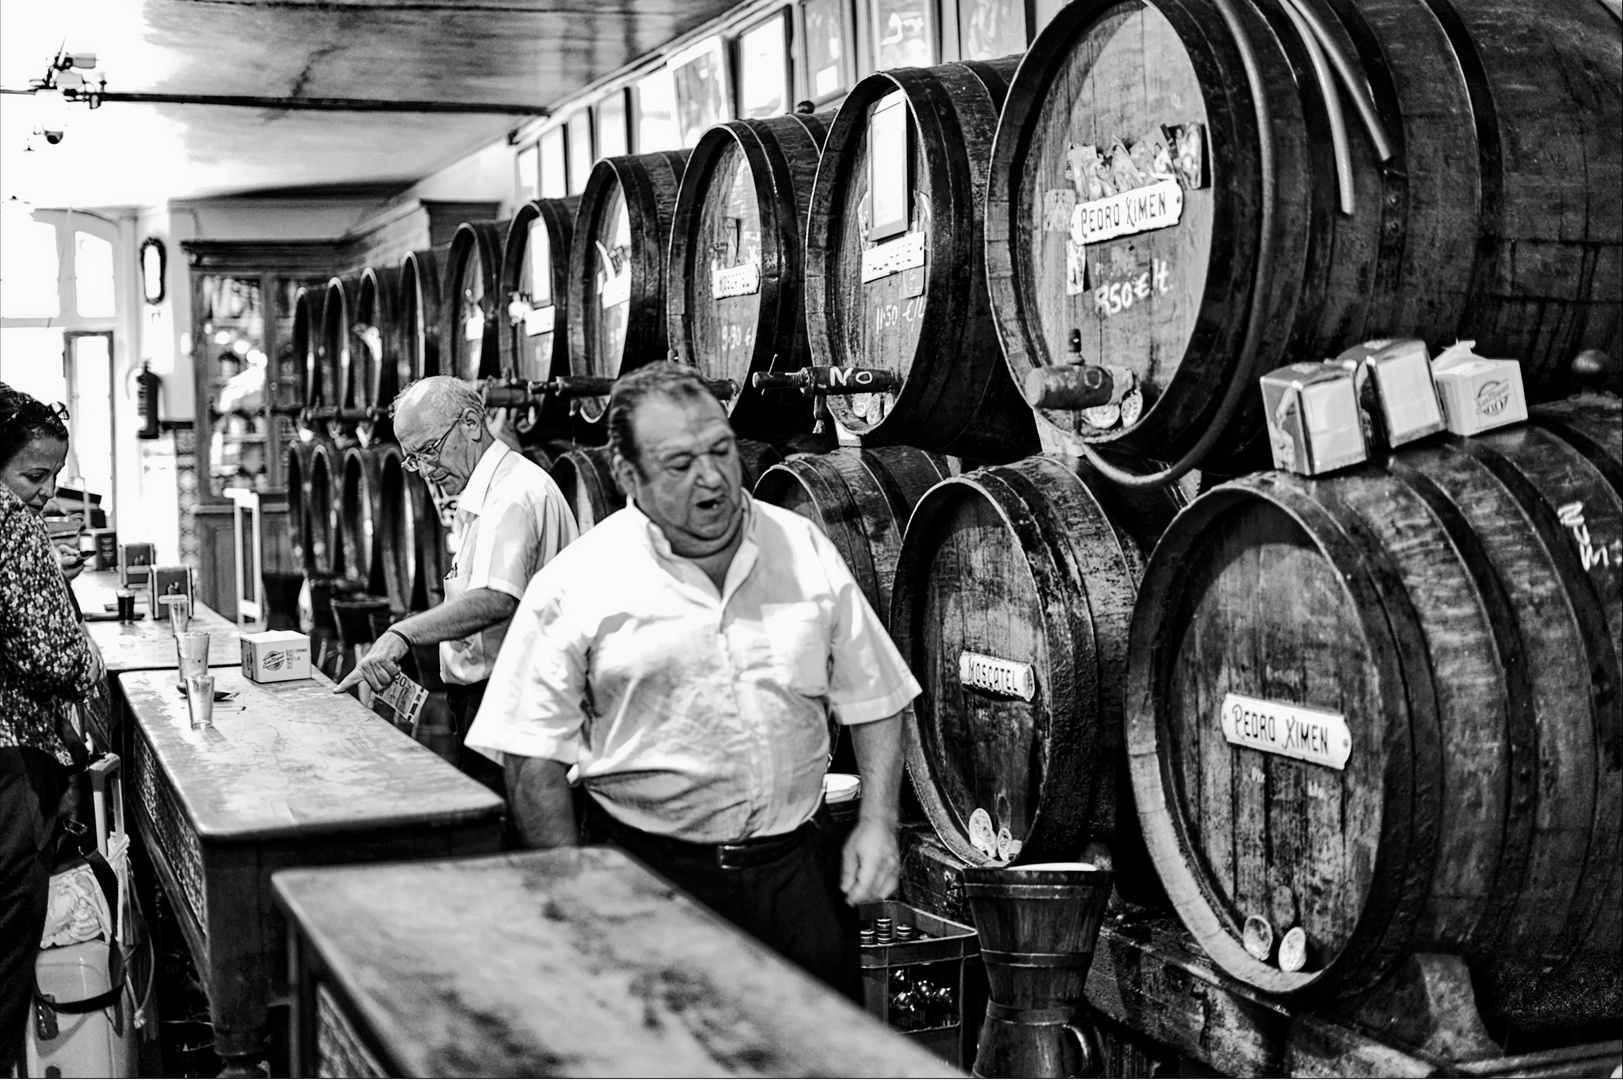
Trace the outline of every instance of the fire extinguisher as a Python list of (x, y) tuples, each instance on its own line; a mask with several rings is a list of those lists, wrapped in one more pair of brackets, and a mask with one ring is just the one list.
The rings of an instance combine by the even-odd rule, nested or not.
[(143, 362), (142, 370), (137, 376), (137, 409), (142, 424), (136, 436), (141, 439), (155, 439), (160, 436), (159, 403), (161, 388), (161, 378), (151, 371), (149, 363)]

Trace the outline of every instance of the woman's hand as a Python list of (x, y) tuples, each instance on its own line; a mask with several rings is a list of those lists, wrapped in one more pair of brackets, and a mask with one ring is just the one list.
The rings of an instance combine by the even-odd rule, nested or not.
[(89, 634), (87, 627), (81, 625), (81, 630), (84, 636), (84, 641), (88, 652), (93, 681), (100, 681), (106, 676), (106, 665), (99, 648)]
[(78, 550), (77, 545), (66, 542), (59, 542), (54, 545), (58, 563), (65, 579), (72, 582), (84, 569), (85, 562), (83, 554)]

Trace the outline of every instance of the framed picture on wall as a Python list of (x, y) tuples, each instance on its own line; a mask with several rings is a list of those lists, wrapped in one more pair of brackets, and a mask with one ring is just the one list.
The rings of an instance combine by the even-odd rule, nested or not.
[(788, 113), (792, 108), (788, 43), (788, 8), (781, 8), (765, 19), (741, 31), (737, 41), (739, 94), (739, 117), (747, 119), (765, 118)]
[(629, 90), (621, 87), (595, 104), (595, 130), (598, 157), (615, 157), (631, 153), (628, 98)]
[(908, 142), (909, 135), (908, 108), (903, 92), (899, 90), (887, 95), (874, 106), (869, 125), (869, 188), (872, 219), (868, 234), (868, 240), (879, 241), (905, 232), (909, 224), (909, 202), (910, 188)]
[(517, 152), (516, 158), (517, 186), (518, 199), (520, 204), (538, 198), (540, 193), (539, 148), (535, 143)]
[(567, 153), (564, 127), (556, 126), (542, 133), (538, 142), (539, 158), (539, 178), (540, 198), (561, 198), (568, 195)]
[(807, 98), (819, 105), (844, 95), (856, 81), (853, 67), (854, 47), (854, 27), (850, 0), (801, 0), (796, 9), (796, 39), (800, 44), (800, 57)]
[(677, 119), (673, 78), (669, 68), (662, 67), (640, 78), (635, 84), (636, 152), (645, 153), (680, 149), (682, 145)]
[(1025, 0), (956, 0), (960, 59), (983, 60), (999, 58), (1024, 51), (1028, 44)]
[(570, 194), (578, 194), (583, 191), (595, 160), (591, 110), (582, 108), (571, 115), (566, 125), (568, 144), (568, 189)]
[(680, 146), (691, 148), (697, 144), (704, 131), (714, 124), (731, 119), (732, 90), (724, 42), (720, 34), (705, 39), (673, 56), (668, 65), (674, 85)]
[(937, 63), (937, 51), (933, 0), (868, 0), (876, 71), (902, 67), (928, 67)]

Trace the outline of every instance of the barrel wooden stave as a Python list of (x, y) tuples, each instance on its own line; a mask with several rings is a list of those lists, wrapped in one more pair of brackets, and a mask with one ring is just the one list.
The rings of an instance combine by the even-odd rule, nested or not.
[[(510, 222), (502, 255), (500, 300), (503, 304), (500, 365), (503, 377), (529, 381), (542, 381), (569, 374), (567, 285), (569, 256), (579, 197), (532, 200), (521, 207)], [(513, 410), (513, 427), (526, 445), (568, 437), (572, 432), (568, 401), (551, 395), (523, 410)]]
[(500, 373), (500, 341), (506, 321), (505, 305), (499, 292), (505, 223), (465, 222), (458, 225), (447, 255), (441, 285), (441, 319), (440, 338), (445, 372), (470, 381), (494, 377)]
[(312, 461), (312, 444), (304, 440), (296, 438), (288, 444), (285, 462), (285, 480), (288, 496), (288, 521), (290, 554), (296, 568), (307, 577), (317, 572), (312, 544), (310, 512), (308, 505), (308, 478)]
[[(357, 351), (353, 331), (355, 324), (355, 306), (359, 281), (355, 278), (334, 276), (328, 282), (324, 294), (318, 354), (327, 406), (351, 412), (361, 407), (364, 393), (364, 360)], [(338, 441), (352, 441), (356, 437), (357, 423), (355, 419), (335, 416), (327, 421), (327, 432)]]
[(342, 459), (343, 470), (340, 482), (341, 501), (338, 509), (343, 555), (344, 576), (354, 590), (370, 597), (382, 596), (386, 590), (384, 574), (383, 535), (380, 525), (385, 513), (383, 505), (380, 465), (377, 451), (355, 445), (344, 451)]
[(432, 250), (424, 249), (407, 253), (402, 259), (398, 283), (397, 306), (403, 369), (409, 370), (411, 380), (441, 373), (440, 347), (441, 322), (440, 275), (438, 260)]
[(554, 462), (548, 473), (560, 489), (574, 514), (579, 532), (586, 532), (606, 517), (625, 505), (625, 498), (613, 476), (609, 451), (605, 447), (572, 450), (560, 455)]
[(312, 441), (310, 466), (303, 488), (315, 575), (327, 579), (342, 576), (346, 570), (343, 547), (342, 504), (343, 451), (339, 444), (327, 437), (319, 435)]
[[(1415, 949), (1457, 952), (1471, 961), (1489, 1015), (1525, 1029), (1592, 1029), (1598, 1002), (1618, 1001), (1616, 906), (1598, 911), (1617, 890), (1615, 857), (1595, 862), (1593, 851), (1617, 849), (1618, 767), (1604, 749), (1618, 681), (1612, 637), (1594, 616), (1600, 606), (1533, 476), (1477, 439), (1395, 455), (1388, 471), (1371, 466), (1319, 482), (1278, 474), (1240, 480), (1204, 496), (1168, 534), (1152, 559), (1133, 628), (1128, 731), (1134, 786), (1152, 856), (1186, 925), (1221, 967), (1262, 989), (1360, 995)], [(1227, 743), (1212, 717), (1228, 692), (1341, 713), (1353, 736), (1345, 772)], [(1245, 954), (1238, 929), (1247, 915), (1275, 916), (1283, 887), (1314, 949), (1310, 971), (1288, 975)], [(1571, 454), (1546, 470), (1546, 477), (1583, 464)], [(1572, 981), (1585, 984), (1590, 1004), (1573, 1006)], [(1548, 444), (1523, 460), (1551, 462)], [(1605, 488), (1591, 468), (1591, 492)]]
[[(1160, 519), (1144, 528), (1164, 527), (1179, 503), (1173, 491), (1160, 488), (1161, 504), (1122, 504), (1089, 469), (1051, 457), (1033, 457), (1014, 464), (983, 469), (938, 483), (918, 504), (908, 522), (891, 600), (890, 632), (924, 687), (907, 728), (907, 763), (915, 789), (939, 837), (958, 857), (979, 866), (1004, 860), (973, 844), (970, 819), (983, 810), (994, 832), (1004, 829), (1023, 846), (1007, 859), (1075, 858), (1090, 839), (1111, 846), (1124, 887), (1135, 892), (1132, 852), (1137, 844), (1121, 746), (1121, 675), (1125, 669), (1127, 630), (1143, 554), (1123, 555), (1139, 541), (1114, 518), (1139, 511)], [(965, 652), (1031, 665), (1035, 692), (1030, 700), (960, 682), (960, 655)]]
[(302, 386), (297, 398), (305, 408), (316, 408), (336, 399), (336, 387), (327, 385), (319, 357), (322, 328), (322, 305), (325, 295), (325, 288), (305, 287), (296, 292), (293, 312), (292, 343), (295, 364)]
[(392, 422), (387, 413), (396, 396), (412, 380), (410, 360), (404, 347), (398, 313), (400, 274), (399, 269), (386, 267), (366, 267), (360, 275), (355, 302), (355, 349), (361, 359), (355, 370), (357, 407), (373, 411), (373, 417), (359, 422), (357, 431), (365, 446), (394, 441)]
[[(818, 366), (886, 368), (904, 380), (895, 393), (829, 397), (829, 409), (843, 426), (875, 444), (901, 444), (988, 461), (1010, 461), (1036, 449), (1035, 429), (1001, 359), (986, 292), (982, 203), (992, 136), (1014, 59), (989, 62), (951, 63), (928, 69), (901, 69), (869, 75), (851, 91), (830, 128), (812, 197), (806, 240), (806, 313), (812, 356)], [(907, 101), (908, 233), (920, 235), (925, 266), (862, 282), (862, 252), (877, 245), (867, 238), (870, 165), (869, 126), (874, 106), (897, 90)]]
[[(1327, 138), (1326, 105), (1299, 37), (1279, 4), (1232, 4), (1261, 78), (1251, 86), (1231, 28), (1215, 6), (1160, 0), (1147, 6), (1072, 5), (1037, 38), (1011, 91), (993, 158), (987, 226), (992, 295), (1008, 360), (1017, 380), (1033, 367), (1064, 362), (1071, 329), (1081, 327), (1085, 361), (1128, 366), (1143, 384), (1146, 407), (1136, 424), (1099, 429), (1072, 412), (1042, 411), (1048, 445), (1096, 444), (1142, 455), (1181, 455), (1217, 423), (1216, 464), (1243, 465), (1262, 425), (1254, 393), (1238, 396), (1233, 412), (1217, 415), (1224, 390), (1302, 356), (1328, 355), (1367, 337), (1412, 334), (1437, 342), (1474, 337), (1485, 354), (1521, 358), (1534, 401), (1562, 391), (1567, 360), (1583, 345), (1617, 349), (1620, 215), (1609, 197), (1623, 164), (1613, 132), (1620, 116), (1618, 58), (1595, 54), (1605, 14), (1579, 2), (1536, 14), (1486, 0), (1444, 7), (1414, 0), (1316, 1), (1308, 5), (1342, 52), (1363, 72), (1396, 155), (1384, 168), (1346, 99), (1354, 214), (1342, 214), (1335, 199), (1337, 172)], [(1184, 219), (1176, 226), (1086, 245), (1087, 286), (1065, 296), (1067, 230), (1044, 222), (1047, 191), (1066, 189), (1067, 149), (1138, 138), (1154, 124), (1198, 121), (1207, 123), (1211, 186), (1184, 191)], [(1269, 111), (1273, 170), (1264, 176), (1254, 90)], [(1129, 307), (1101, 306), (1098, 288), (1143, 280)], [(1256, 346), (1243, 357), (1245, 311), (1256, 299)], [(1525, 71), (1548, 64), (1569, 74), (1565, 81), (1526, 80)], [(1270, 191), (1273, 228), (1257, 237), (1258, 212)]]
[(791, 509), (817, 523), (837, 549), (881, 621), (889, 622), (892, 589), (904, 531), (914, 506), (930, 487), (952, 475), (943, 457), (909, 447), (867, 449), (841, 448), (822, 455), (795, 455), (763, 472), (753, 491), (758, 499)]
[[(725, 404), (736, 432), (778, 442), (811, 426), (811, 410), (793, 395), (757, 391), (749, 381), (753, 372), (800, 369), (812, 362), (806, 336), (802, 281), (804, 264), (803, 237), (828, 117), (793, 115), (762, 120), (742, 120), (715, 125), (702, 136), (684, 172), (674, 211), (667, 281), (668, 336), (673, 353), (698, 367), (707, 379), (733, 381), (740, 389)], [(754, 264), (755, 288), (717, 297), (715, 274)]]
[[(580, 200), (571, 246), (568, 289), (570, 371), (575, 374), (612, 378), (650, 362), (666, 358), (668, 343), (665, 307), (665, 254), (670, 236), (675, 202), (689, 150), (601, 158), (594, 166)], [(598, 425), (606, 409), (607, 398), (580, 398), (580, 414), (588, 424)]]

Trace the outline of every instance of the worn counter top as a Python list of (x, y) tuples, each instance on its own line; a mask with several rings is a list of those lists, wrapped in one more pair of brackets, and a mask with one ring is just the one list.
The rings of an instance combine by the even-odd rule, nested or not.
[[(365, 1032), (392, 1076), (955, 1076), (945, 1064), (715, 916), (615, 849), (581, 848), (442, 861), (278, 872), (272, 885), (304, 952), (318, 959), (323, 996), (350, 1002), (348, 1024)], [(314, 1018), (311, 979), (302, 976), (293, 988), (306, 1015)]]

